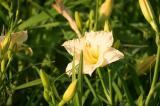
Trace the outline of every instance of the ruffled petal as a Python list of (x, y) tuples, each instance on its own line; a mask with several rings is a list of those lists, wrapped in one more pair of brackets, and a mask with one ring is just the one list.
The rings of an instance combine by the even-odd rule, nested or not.
[[(72, 70), (73, 66), (71, 65), (73, 65), (73, 61), (69, 63), (66, 68), (66, 75), (67, 73), (70, 77), (72, 74)], [(75, 65), (76, 67), (79, 63), (80, 62), (75, 60)]]
[(84, 64), (83, 67), (83, 74), (87, 74), (91, 76), (94, 71), (97, 67), (94, 66), (96, 65), (90, 64)]
[(67, 41), (62, 44), (62, 47), (63, 45), (70, 55), (71, 54), (73, 57), (74, 51), (76, 56), (80, 55), (81, 52), (83, 48), (84, 43), (83, 42), (83, 38), (79, 39), (76, 39)]
[[(102, 59), (103, 61), (100, 66), (102, 67), (106, 65), (116, 61), (124, 57), (124, 54), (121, 52), (111, 47), (110, 47), (108, 48), (107, 48), (105, 52), (103, 54), (103, 59), (102, 58), (102, 57), (98, 59), (101, 59)], [(100, 60), (100, 61), (101, 61), (102, 60)]]
[(111, 47), (113, 43), (113, 37), (112, 32), (98, 31), (96, 32), (86, 32), (85, 35), (86, 42), (90, 43), (92, 45), (90, 46), (96, 47), (100, 47), (98, 48), (105, 49), (107, 47)]
[(13, 42), (19, 44), (21, 44), (27, 40), (28, 36), (27, 31), (22, 31), (14, 33), (11, 35), (12, 41)]

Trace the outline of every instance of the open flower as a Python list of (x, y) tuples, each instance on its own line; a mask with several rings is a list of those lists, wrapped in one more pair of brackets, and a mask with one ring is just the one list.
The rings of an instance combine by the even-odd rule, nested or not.
[[(83, 74), (88, 74), (91, 76), (94, 71), (97, 67), (102, 67), (113, 62), (118, 60), (122, 58), (123, 58), (124, 54), (119, 51), (111, 47), (113, 43), (113, 37), (112, 32), (109, 32), (100, 31), (96, 32), (86, 32), (84, 37), (83, 37), (79, 39), (70, 40), (63, 43), (65, 44), (61, 45), (64, 46), (66, 49), (72, 56), (75, 55), (75, 65), (77, 65), (79, 64), (80, 56), (81, 51), (83, 51)], [(66, 69), (67, 74), (71, 74), (71, 71), (73, 62), (72, 62), (70, 63), (69, 63)]]
[(8, 35), (2, 36), (0, 36), (0, 49), (1, 49), (5, 46), (6, 46), (7, 43), (10, 43), (10, 46), (17, 45), (17, 46), (20, 50), (20, 46), (24, 44), (22, 43), (25, 42), (27, 40), (28, 36), (27, 31), (19, 31), (21, 32), (12, 33), (11, 36), (6, 36)]

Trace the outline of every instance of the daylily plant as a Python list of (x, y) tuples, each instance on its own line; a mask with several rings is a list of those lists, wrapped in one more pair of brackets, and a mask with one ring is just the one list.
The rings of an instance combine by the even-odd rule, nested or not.
[[(91, 76), (95, 69), (99, 67), (102, 67), (106, 65), (116, 61), (124, 57), (123, 53), (117, 50), (112, 47), (111, 47), (113, 43), (113, 37), (112, 32), (98, 31), (96, 32), (86, 32), (84, 36), (84, 37), (77, 39), (67, 41), (61, 46), (64, 46), (69, 53), (73, 56), (74, 54), (75, 58), (75, 65), (77, 65), (79, 64), (80, 56), (81, 52), (83, 52), (83, 74), (88, 74)], [(73, 61), (70, 63), (69, 63), (66, 69), (67, 74), (71, 75), (72, 64), (73, 66)]]

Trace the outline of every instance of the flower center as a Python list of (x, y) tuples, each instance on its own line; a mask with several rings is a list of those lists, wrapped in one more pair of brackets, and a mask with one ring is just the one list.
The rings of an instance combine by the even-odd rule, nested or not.
[(93, 64), (97, 63), (99, 55), (98, 48), (99, 47), (93, 47), (89, 44), (86, 44), (83, 51), (84, 60), (89, 64)]

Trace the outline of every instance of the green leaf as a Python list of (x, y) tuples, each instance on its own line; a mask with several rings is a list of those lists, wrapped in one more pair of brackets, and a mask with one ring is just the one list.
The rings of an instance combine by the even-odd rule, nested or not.
[[(20, 24), (18, 27), (19, 30), (23, 30), (29, 27), (35, 26), (36, 25), (41, 22), (49, 19), (50, 18), (52, 17), (50, 16), (45, 12), (41, 12), (40, 14), (35, 15), (31, 17), (27, 20)], [(56, 11), (52, 9), (48, 11), (50, 14), (55, 15), (58, 13), (54, 12)]]
[(41, 84), (41, 79), (38, 79), (31, 81), (18, 86), (13, 89), (16, 90), (17, 90), (26, 88), (34, 86)]

